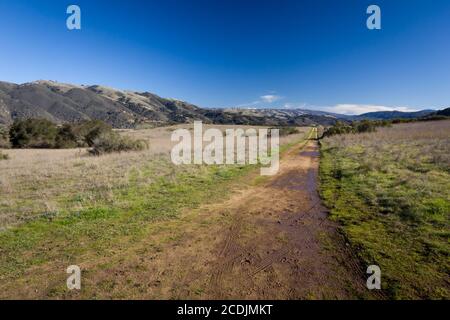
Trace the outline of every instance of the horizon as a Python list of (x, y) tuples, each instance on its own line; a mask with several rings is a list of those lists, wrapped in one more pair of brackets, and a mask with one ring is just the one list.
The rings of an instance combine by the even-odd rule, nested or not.
[[(367, 111), (357, 113), (339, 112), (339, 110), (331, 111), (326, 110), (327, 107), (304, 105), (306, 106), (280, 107), (273, 106), (271, 107), (262, 106), (258, 107), (250, 106), (238, 106), (216, 107), (204, 107), (196, 106), (205, 109), (232, 109), (255, 110), (295, 110), (314, 111), (346, 116), (359, 116), (367, 113), (382, 112), (402, 112), (404, 113), (426, 111), (437, 111), (449, 108), (445, 106), (438, 108), (407, 109), (402, 107), (396, 108), (392, 108), (384, 106), (367, 106), (373, 108), (378, 108), (377, 110)], [(17, 83), (0, 80), (2, 82), (18, 85), (24, 85), (32, 83), (47, 82), (58, 84), (85, 87), (99, 86), (102, 87), (120, 91), (141, 93), (148, 92), (160, 96), (150, 91), (138, 91), (131, 89), (112, 87), (105, 84), (99, 84), (73, 83), (63, 82), (55, 80), (45, 79), (40, 79), (27, 82)], [(190, 103), (189, 101), (177, 99), (178, 98), (165, 97), (159, 96), (162, 98), (170, 100), (178, 100), (186, 103)], [(338, 109), (341, 107), (345, 110), (347, 105), (336, 105), (335, 108)], [(354, 105), (356, 110), (360, 107), (365, 107), (362, 105)]]
[[(5, 31), (4, 44), (7, 49), (0, 52), (0, 68), (3, 73), (2, 82), (25, 83), (49, 78), (61, 83), (99, 85), (130, 91), (151, 92), (163, 97), (186, 101), (203, 108), (288, 109), (305, 109), (350, 115), (376, 111), (417, 111), (426, 109), (437, 110), (449, 106), (450, 63), (446, 57), (450, 44), (445, 39), (450, 23), (446, 14), (450, 8), (448, 1), (436, 1), (431, 5), (423, 0), (412, 3), (403, 0), (394, 2), (375, 1), (381, 7), (382, 30), (368, 30), (366, 26), (367, 15), (366, 10), (372, 1), (347, 1), (348, 6), (324, 0), (316, 3), (283, 1), (280, 5), (273, 1), (246, 2), (228, 1), (206, 2), (199, 0), (184, 3), (175, 1), (165, 2), (152, 1), (145, 3), (114, 1), (77, 1), (82, 13), (81, 30), (68, 30), (65, 25), (67, 4), (55, 4), (51, 1), (2, 1), (0, 10), (5, 16), (0, 21), (0, 27)], [(13, 60), (16, 68), (10, 68)]]

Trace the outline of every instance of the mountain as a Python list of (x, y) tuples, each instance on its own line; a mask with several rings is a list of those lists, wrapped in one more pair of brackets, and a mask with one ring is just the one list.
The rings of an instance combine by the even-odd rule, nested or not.
[(325, 125), (332, 125), (338, 120), (347, 121), (368, 119), (375, 120), (402, 118), (406, 119), (417, 118), (435, 114), (435, 110), (425, 110), (417, 112), (405, 112), (393, 111), (373, 112), (355, 116), (350, 116), (315, 110), (299, 109), (244, 109), (240, 108), (218, 109), (209, 109), (201, 108), (189, 103), (173, 99), (167, 99), (148, 92), (123, 91), (97, 85), (90, 86), (66, 84), (51, 81), (36, 81), (31, 83), (17, 84), (5, 82), (0, 82), (0, 125), (12, 123), (15, 119), (32, 118), (44, 118), (57, 123), (76, 122), (83, 120), (98, 119), (106, 122), (117, 128), (138, 128), (144, 126), (157, 126), (192, 122), (199, 119), (205, 123), (251, 125), (288, 126), (302, 126), (318, 124)]
[(201, 114), (198, 107), (187, 103), (171, 99), (164, 99), (147, 92), (141, 93), (126, 91), (122, 91), (100, 86), (80, 86), (47, 81), (37, 81), (18, 85), (4, 82), (0, 82), (0, 123), (9, 123), (18, 118), (45, 118), (57, 123), (70, 122), (92, 119), (100, 119), (118, 128), (131, 128), (144, 123), (160, 124), (186, 122), (193, 119), (208, 121)]
[(446, 108), (446, 109), (441, 110), (435, 113), (435, 115), (440, 116), (445, 116), (450, 117), (450, 108)]
[(203, 109), (189, 103), (173, 99), (167, 99), (148, 92), (142, 92), (124, 91), (96, 85), (90, 86), (66, 84), (50, 81), (36, 81), (31, 83), (19, 84), (0, 82), (0, 124), (9, 124), (16, 119), (31, 118), (44, 118), (57, 123), (74, 122), (83, 120), (96, 119), (102, 120), (117, 128), (134, 128), (146, 125), (154, 126), (192, 122), (197, 119), (207, 123), (232, 124), (273, 125), (290, 125), (333, 124), (337, 118), (329, 114), (299, 110), (280, 110), (260, 109), (256, 110), (242, 109)]
[(354, 117), (355, 120), (379, 120), (402, 119), (410, 119), (423, 117), (431, 114), (435, 112), (435, 110), (420, 110), (422, 111), (412, 112), (389, 111), (372, 112), (359, 115)]

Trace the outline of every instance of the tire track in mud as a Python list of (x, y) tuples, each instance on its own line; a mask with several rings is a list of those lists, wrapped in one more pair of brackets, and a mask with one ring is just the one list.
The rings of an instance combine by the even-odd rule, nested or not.
[[(359, 266), (349, 257), (343, 241), (339, 237), (336, 225), (328, 219), (326, 210), (322, 206), (317, 190), (319, 152), (317, 142), (310, 139), (300, 151), (298, 146), (291, 149), (281, 161), (280, 172), (263, 186), (248, 193), (244, 205), (241, 199), (227, 208), (234, 216), (234, 221), (230, 229), (226, 234), (218, 251), (215, 263), (211, 267), (210, 276), (209, 298), (218, 299), (265, 299), (352, 298), (366, 294)], [(335, 247), (328, 251), (323, 244), (330, 240)]]

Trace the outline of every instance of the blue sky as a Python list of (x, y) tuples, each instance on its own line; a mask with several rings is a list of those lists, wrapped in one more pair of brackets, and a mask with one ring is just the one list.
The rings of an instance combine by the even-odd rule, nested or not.
[[(21, 83), (41, 79), (80, 84), (100, 84), (123, 89), (153, 92), (162, 96), (185, 100), (203, 107), (266, 107), (289, 108), (300, 107), (350, 113), (389, 109), (408, 110), (450, 106), (450, 0), (376, 0), (302, 1), (226, 0), (96, 1), (0, 0), (0, 80)], [(78, 4), (82, 12), (82, 30), (70, 31), (66, 28), (66, 7), (71, 4)], [(382, 30), (367, 30), (366, 25), (366, 9), (371, 4), (380, 5), (382, 15)]]

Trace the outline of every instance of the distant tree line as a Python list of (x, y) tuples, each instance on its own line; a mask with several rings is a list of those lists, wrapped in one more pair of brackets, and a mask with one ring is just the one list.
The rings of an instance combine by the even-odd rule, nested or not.
[(148, 147), (144, 141), (121, 136), (120, 134), (113, 130), (111, 126), (99, 120), (84, 121), (79, 123), (58, 125), (46, 119), (26, 119), (24, 120), (17, 120), (8, 128), (0, 128), (0, 148), (38, 148), (57, 149), (82, 148), (92, 148), (88, 151), (96, 156), (105, 153), (139, 150), (142, 150)]
[(323, 137), (331, 136), (340, 134), (359, 133), (370, 132), (374, 132), (377, 127), (385, 127), (389, 126), (393, 123), (387, 120), (379, 120), (375, 121), (371, 120), (363, 120), (361, 121), (356, 121), (347, 123), (342, 121), (337, 121), (334, 126), (332, 126), (326, 129), (323, 134)]
[(326, 128), (323, 134), (323, 137), (331, 136), (341, 134), (347, 134), (352, 133), (354, 134), (368, 132), (373, 132), (379, 127), (388, 127), (392, 125), (392, 124), (407, 123), (422, 121), (429, 121), (446, 120), (450, 119), (447, 115), (437, 113), (420, 118), (404, 119), (380, 120), (366, 120), (349, 122), (337, 121), (333, 126)]

